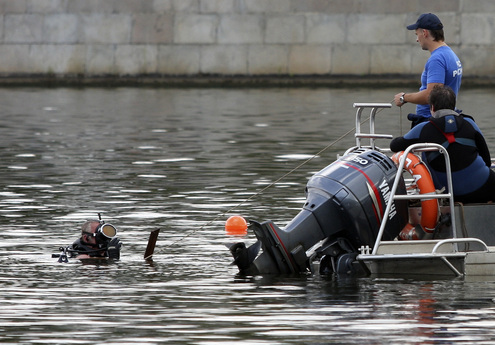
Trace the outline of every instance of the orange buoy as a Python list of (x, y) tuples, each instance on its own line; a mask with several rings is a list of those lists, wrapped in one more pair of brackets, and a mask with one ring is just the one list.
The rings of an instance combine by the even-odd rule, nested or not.
[(248, 228), (247, 221), (241, 216), (232, 216), (227, 219), (225, 226), (225, 229), (228, 235), (243, 235), (247, 234), (247, 226)]

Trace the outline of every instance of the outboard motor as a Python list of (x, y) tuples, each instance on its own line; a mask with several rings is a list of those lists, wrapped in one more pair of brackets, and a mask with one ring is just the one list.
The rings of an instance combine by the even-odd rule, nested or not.
[[(390, 195), (397, 169), (392, 160), (382, 153), (366, 148), (359, 148), (339, 159), (314, 175), (308, 182), (306, 190), (307, 199), (303, 209), (283, 230), (270, 221), (260, 223), (251, 221), (250, 226), (259, 241), (247, 248), (244, 243), (237, 243), (231, 246), (230, 250), (241, 273), (248, 274), (286, 274), (310, 272), (313, 266), (312, 261), (318, 263), (320, 273), (343, 273), (356, 272), (359, 267), (355, 261), (359, 248), (374, 245)], [(407, 201), (399, 200), (392, 205), (382, 240), (393, 240), (408, 221)], [(397, 193), (405, 195), (405, 184), (401, 177)], [(258, 255), (261, 246), (262, 253)]]

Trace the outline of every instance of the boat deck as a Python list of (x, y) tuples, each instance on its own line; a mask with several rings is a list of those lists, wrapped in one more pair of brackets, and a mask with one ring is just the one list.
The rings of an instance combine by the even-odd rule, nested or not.
[(383, 275), (412, 274), (447, 276), (482, 275), (495, 275), (495, 234), (490, 231), (491, 227), (490, 220), (481, 216), (490, 213), (495, 204), (475, 204), (471, 205), (456, 205), (457, 228), (454, 235), (451, 227), (446, 228), (439, 234), (441, 239), (398, 241), (380, 241), (374, 254), (369, 247), (362, 247), (357, 259), (366, 265), (371, 274)]

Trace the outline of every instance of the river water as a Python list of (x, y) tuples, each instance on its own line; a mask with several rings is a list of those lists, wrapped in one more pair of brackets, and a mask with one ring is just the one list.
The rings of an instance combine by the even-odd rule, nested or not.
[[(233, 213), (261, 221), (271, 219), (281, 227), (297, 214), (304, 201), (304, 187), (308, 178), (333, 160), (348, 147), (354, 145), (354, 102), (390, 102), (398, 89), (296, 89), (170, 89), (118, 88), (114, 89), (18, 88), (0, 90), (0, 252), (0, 342), (15, 344), (411, 344), (491, 344), (495, 336), (495, 277), (438, 280), (430, 278), (344, 278), (313, 276), (281, 277), (239, 277), (224, 243), (255, 240), (253, 233), (236, 239), (225, 234), (224, 222)], [(111, 264), (86, 264), (74, 259), (62, 264), (50, 256), (79, 237), (81, 223), (98, 216), (117, 227), (124, 246), (119, 262)], [(495, 124), (492, 111), (493, 89), (469, 89), (462, 92), (457, 106), (474, 115), (487, 138), (491, 151), (495, 153)], [(407, 131), (409, 125), (404, 115), (414, 108), (408, 104), (401, 111), (395, 107), (378, 113), (377, 132), (398, 135)], [(161, 228), (152, 263), (142, 260), (151, 229)]]

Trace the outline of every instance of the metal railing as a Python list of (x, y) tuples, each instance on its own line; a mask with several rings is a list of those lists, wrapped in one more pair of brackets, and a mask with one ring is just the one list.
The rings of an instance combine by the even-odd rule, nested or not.
[[(433, 143), (420, 143), (409, 146), (404, 152), (404, 154), (400, 157), (396, 175), (390, 194), (390, 195), (380, 228), (373, 248), (372, 255), (376, 255), (378, 250), (392, 205), (395, 200), (409, 200), (440, 199), (445, 198), (449, 199), (449, 205), (451, 217), (451, 225), (454, 239), (456, 235), (456, 230), (454, 204), (450, 159), (448, 153), (444, 147), (439, 144)], [(444, 158), (446, 167), (447, 187), (448, 193), (430, 194), (414, 194), (396, 195), (398, 186), (402, 176), (408, 153), (420, 152), (424, 152), (426, 151), (438, 151)]]
[[(352, 107), (357, 108), (356, 115), (356, 121), (355, 126), (356, 130), (355, 134), (356, 142), (356, 147), (362, 147), (361, 143), (361, 139), (366, 138), (370, 138), (370, 147), (375, 151), (375, 139), (392, 139), (394, 136), (387, 134), (375, 134), (375, 117), (379, 109), (391, 108), (391, 103), (354, 103)], [(370, 112), (369, 127), (370, 125), (369, 133), (361, 133), (361, 118), (363, 110), (367, 108), (371, 108)]]

